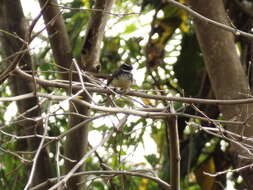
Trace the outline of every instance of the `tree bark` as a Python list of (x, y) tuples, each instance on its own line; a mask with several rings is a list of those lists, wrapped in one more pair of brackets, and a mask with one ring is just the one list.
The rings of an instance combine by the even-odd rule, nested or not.
[(108, 12), (110, 12), (113, 4), (115, 0), (96, 0), (94, 8), (102, 11), (96, 11), (92, 12), (86, 33), (86, 35), (81, 54), (82, 65), (85, 70), (92, 72), (97, 72), (100, 68), (99, 60), (100, 56), (101, 41), (103, 40), (104, 31), (108, 16)]
[[(170, 178), (171, 190), (180, 190), (180, 159), (181, 161), (180, 152), (180, 145), (179, 138), (177, 121), (177, 117), (173, 116), (172, 117), (168, 117), (165, 119), (166, 127), (167, 132), (166, 130), (167, 139), (169, 146), (169, 153), (168, 158), (169, 156)], [(168, 112), (174, 114), (175, 112), (173, 105), (170, 105), (168, 109)]]
[[(19, 0), (15, 0), (11, 1), (7, 0), (0, 0), (0, 28), (5, 31), (17, 36), (25, 41), (26, 33), (27, 33), (26, 24), (21, 5)], [(43, 124), (42, 120), (37, 121), (34, 119), (41, 116), (41, 111), (40, 107), (38, 107), (23, 116), (28, 119), (18, 123), (17, 128), (17, 134), (22, 135), (43, 134)], [(39, 157), (37, 161), (36, 169), (34, 177), (32, 182), (32, 186), (47, 180), (48, 178), (52, 177), (52, 173), (48, 153), (46, 149), (42, 149)], [(3, 49), (6, 57), (10, 56), (20, 51), (24, 44), (18, 39), (3, 32), (0, 37)], [(32, 92), (34, 91), (34, 86), (32, 82), (24, 81), (18, 76), (12, 76), (8, 78), (10, 83), (12, 93), (15, 96)], [(24, 140), (18, 143), (18, 149), (24, 150), (35, 151), (38, 147), (41, 140), (40, 138), (31, 138), (28, 140)], [(38, 99), (34, 97), (24, 100), (18, 101), (17, 104), (19, 113), (22, 113), (38, 105)], [(18, 64), (25, 70), (31, 70), (32, 60), (30, 54), (27, 52), (20, 57)], [(13, 57), (15, 58), (9, 59), (2, 64), (6, 67), (10, 63), (16, 60), (17, 55)], [(29, 171), (27, 174), (29, 175)]]
[[(100, 1), (96, 1), (94, 8), (103, 10), (101, 11), (92, 13), (88, 28), (86, 34), (86, 38), (82, 50), (82, 65), (79, 66), (87, 71), (97, 72), (99, 67), (97, 67), (100, 54), (100, 50), (101, 42), (103, 38), (104, 30), (107, 19), (107, 15), (102, 11), (110, 11), (113, 1), (98, 0)], [(53, 19), (54, 21), (50, 24), (47, 25), (47, 31), (50, 38), (50, 42), (57, 65), (58, 64), (70, 70), (72, 59), (69, 40), (59, 8), (53, 5), (57, 5), (57, 0), (52, 0), (48, 2), (45, 0), (39, 0), (41, 7), (43, 7), (45, 3), (48, 3), (47, 8), (42, 12), (44, 17), (45, 23), (49, 23)], [(67, 136), (65, 146), (65, 156), (69, 158), (78, 162), (86, 152), (88, 142), (87, 138), (88, 134), (88, 125), (84, 125), (83, 127)], [(80, 114), (85, 116), (89, 116), (90, 110), (83, 106), (73, 102), (71, 102), (70, 107), (70, 112), (76, 112)], [(68, 183), (68, 189), (75, 190), (81, 189), (82, 186), (78, 184), (84, 181), (81, 176), (77, 176), (70, 179)], [(72, 115), (69, 119), (69, 125), (71, 129), (73, 127), (86, 119), (77, 115)], [(76, 162), (71, 162), (65, 159), (65, 174), (69, 171), (75, 166)], [(89, 102), (91, 100), (85, 95), (87, 94), (82, 94), (84, 100)], [(77, 75), (73, 75), (73, 80), (79, 80)], [(62, 78), (66, 79), (69, 77), (65, 74)], [(81, 167), (77, 172), (84, 170)]]
[[(84, 42), (82, 49), (81, 56), (81, 67), (86, 71), (97, 72), (100, 66), (99, 67), (100, 48), (104, 33), (105, 26), (107, 21), (107, 14), (102, 11), (110, 12), (114, 0), (97, 0), (94, 5), (94, 9), (98, 9), (102, 10), (98, 12), (96, 11), (92, 12), (88, 25)], [(83, 128), (78, 131), (67, 136), (65, 147), (65, 156), (78, 161), (82, 158), (86, 151), (88, 144), (88, 138), (87, 140), (88, 132), (88, 123)], [(77, 183), (83, 182), (82, 176), (78, 176), (70, 179), (68, 185), (73, 190), (78, 190), (83, 188)], [(88, 108), (73, 102), (71, 102), (72, 106), (71, 111), (76, 110), (86, 116), (90, 116), (90, 111)], [(84, 119), (77, 116), (72, 116), (70, 119), (70, 124), (72, 127), (78, 124), (84, 120)], [(65, 171), (66, 173), (74, 167), (76, 163), (71, 162), (67, 160), (65, 162)], [(91, 102), (90, 98), (85, 94), (82, 94), (84, 101)], [(79, 168), (78, 172), (84, 170), (81, 168)]]
[(65, 26), (64, 21), (59, 8), (54, 5), (58, 5), (57, 0), (39, 0), (40, 6), (43, 7), (46, 3), (46, 7), (42, 12), (42, 13), (44, 20), (47, 25), (46, 29), (48, 34), (50, 43), (56, 63), (62, 67), (60, 70), (67, 72), (65, 74), (61, 73), (62, 78), (67, 80), (68, 78), (68, 70), (70, 67), (72, 60), (72, 52), (67, 31)]
[[(246, 75), (241, 65), (238, 53), (237, 53), (233, 34), (205, 22), (199, 20), (195, 16), (194, 21), (196, 28), (197, 35), (204, 58), (206, 66), (213, 90), (217, 99), (235, 99), (244, 97), (250, 93), (249, 86)], [(242, 105), (220, 106), (220, 109), (226, 120), (238, 120), (245, 121), (247, 118), (247, 122), (245, 126), (225, 126), (230, 130), (238, 134), (241, 134), (245, 136), (253, 136), (253, 120), (251, 116), (253, 109), (252, 104), (250, 105)], [(196, 0), (188, 0), (192, 9), (209, 18), (221, 23), (229, 25), (228, 19), (222, 0), (212, 0), (208, 1)], [(247, 164), (246, 160), (239, 159), (239, 155), (249, 156), (245, 150), (233, 143), (232, 142), (230, 149), (237, 167)], [(241, 173), (248, 187), (253, 187), (253, 172), (250, 168)], [(236, 139), (237, 143), (241, 141), (240, 139)]]
[[(60, 69), (66, 72), (65, 74), (60, 74), (61, 78), (68, 80), (69, 79), (68, 70), (71, 69), (72, 59), (72, 55), (69, 38), (67, 32), (62, 15), (61, 15), (59, 7), (54, 6), (58, 4), (56, 0), (46, 1), (48, 0), (39, 0), (41, 8), (42, 8), (46, 5), (45, 9), (42, 13), (46, 25), (50, 43), (56, 63), (66, 69)], [(65, 151), (64, 153), (66, 157), (72, 160), (75, 160), (76, 162), (65, 160), (65, 173), (71, 170), (74, 165), (80, 160), (85, 153), (87, 149), (88, 139), (88, 125), (84, 125), (83, 127), (70, 134), (66, 139), (65, 146)], [(83, 106), (76, 103), (70, 102), (70, 112), (74, 112), (79, 114), (83, 116), (89, 116), (89, 110)], [(83, 181), (82, 176), (77, 176), (70, 179), (68, 183), (68, 189), (73, 190), (81, 189), (82, 185), (77, 185)], [(69, 129), (84, 121), (84, 117), (76, 115), (70, 115), (69, 118)], [(74, 82), (79, 80), (77, 75), (73, 75)], [(76, 172), (81, 172), (85, 168), (81, 168)]]

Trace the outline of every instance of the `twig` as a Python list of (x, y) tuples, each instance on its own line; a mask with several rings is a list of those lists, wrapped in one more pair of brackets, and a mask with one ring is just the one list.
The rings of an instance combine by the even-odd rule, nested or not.
[(96, 103), (93, 99), (91, 95), (87, 90), (84, 84), (84, 81), (83, 80), (81, 71), (75, 59), (73, 59), (73, 63), (78, 73), (79, 79), (81, 83), (81, 85), (83, 90), (93, 103), (96, 104)]
[[(253, 138), (251, 137), (242, 136), (238, 134), (232, 132), (223, 128), (219, 128), (209, 127), (201, 126), (197, 125), (200, 127), (197, 127), (201, 130), (205, 130), (217, 132), (221, 132), (227, 134), (228, 134), (234, 138), (241, 139), (243, 141), (249, 141), (253, 142)], [(191, 126), (192, 124), (195, 125), (195, 123), (193, 124), (192, 122), (188, 122)]]
[[(95, 110), (100, 111), (111, 113), (121, 113), (134, 115), (143, 117), (158, 118), (162, 118), (166, 117), (170, 115), (175, 115), (173, 114), (167, 113), (162, 111), (162, 110), (166, 110), (166, 108), (160, 108), (156, 110), (158, 111), (149, 111), (149, 109), (146, 110), (148, 111), (142, 111), (146, 109), (133, 110), (122, 108), (117, 108), (113, 107), (109, 108), (107, 107), (94, 105), (87, 102), (76, 97), (62, 96), (43, 94), (45, 93), (38, 93), (37, 95), (41, 97), (47, 98), (51, 100), (63, 101), (63, 100), (67, 101), (72, 99), (72, 100), (77, 102), (83, 105)], [(29, 94), (25, 94), (13, 97), (4, 98), (0, 98), (0, 102), (3, 101), (17, 101), (25, 99), (34, 97), (33, 93), (27, 93)], [(243, 125), (244, 123), (245, 122), (233, 121), (227, 121), (213, 120), (216, 121), (232, 124), (239, 125)], [(176, 115), (184, 117), (192, 117), (197, 119), (208, 120), (207, 118), (202, 118), (198, 116), (194, 116), (185, 114), (176, 114)], [(250, 101), (253, 101), (253, 99), (250, 99)]]
[[(153, 181), (162, 186), (167, 190), (171, 190), (171, 185), (170, 185), (164, 181), (157, 177), (155, 177), (143, 174), (143, 173), (128, 171), (115, 171), (111, 170), (113, 171), (92, 171), (80, 172), (76, 173), (71, 176), (72, 177), (83, 175), (110, 175), (108, 174), (115, 175), (124, 175), (135, 176), (145, 178)], [(30, 189), (31, 190), (37, 190), (42, 189), (42, 188), (50, 183), (50, 184), (55, 182), (58, 179), (56, 178), (51, 178), (49, 180), (35, 186)], [(61, 178), (64, 178), (66, 176), (61, 176)]]
[(122, 16), (136, 15), (140, 15), (143, 13), (139, 12), (141, 13), (134, 13), (136, 12), (130, 13), (114, 13), (107, 11), (106, 11), (102, 9), (96, 9), (92, 8), (94, 9), (84, 8), (74, 8), (58, 5), (54, 5), (52, 6), (56, 6), (63, 9), (73, 10), (80, 11), (84, 11), (97, 12), (101, 12), (109, 15), (121, 17)]
[(248, 33), (235, 28), (229, 26), (215, 21), (204, 16), (193, 10), (189, 7), (182, 4), (174, 0), (164, 0), (164, 1), (172, 4), (179, 8), (180, 8), (186, 11), (191, 15), (196, 18), (205, 22), (211, 24), (220, 28), (227, 31), (231, 32), (235, 35), (239, 36), (240, 35), (251, 39), (253, 38), (253, 34)]
[[(174, 101), (184, 103), (193, 104), (197, 104), (218, 105), (227, 105), (246, 104), (253, 103), (253, 98), (236, 99), (228, 100), (205, 99), (198, 98), (178, 97), (173, 97), (157, 95), (152, 95), (140, 92), (134, 91), (129, 91), (124, 95), (133, 96), (144, 98), (157, 100)], [(36, 77), (37, 83), (53, 87), (64, 88), (68, 89), (70, 85), (66, 84), (37, 78)], [(113, 94), (112, 91), (103, 88), (93, 87), (86, 87), (87, 90), (92, 92), (101, 93)], [(17, 69), (14, 71), (25, 79), (30, 80), (32, 76), (20, 70)], [(5, 98), (0, 98), (0, 101), (15, 101), (15, 98), (11, 99)], [(71, 87), (76, 90), (81, 89), (81, 85), (75, 85)]]
[[(79, 169), (92, 153), (93, 153), (101, 146), (107, 142), (114, 132), (114, 130), (111, 130), (105, 138), (101, 140), (101, 142), (97, 145), (92, 148), (89, 152), (85, 154), (81, 160), (74, 166), (62, 180), (57, 183), (52, 187), (48, 190), (52, 190), (55, 189), (59, 187), (63, 184), (66, 184), (70, 177), (71, 178), (75, 172)], [(126, 116), (119, 122), (116, 128), (116, 129), (120, 128), (125, 124), (127, 120), (127, 116)]]
[(1, 151), (5, 153), (9, 154), (18, 158), (23, 162), (28, 162), (28, 163), (32, 161), (30, 160), (28, 160), (24, 158), (16, 153), (8, 150), (6, 150), (1, 147), (0, 146), (0, 151)]
[[(32, 183), (35, 173), (37, 164), (39, 163), (37, 163), (41, 150), (42, 152), (44, 142), (45, 140), (45, 138), (42, 138), (36, 153), (33, 160), (33, 163), (29, 178), (27, 183), (24, 189), (24, 190), (28, 190), (30, 187)], [(44, 131), (43, 136), (45, 137), (47, 132), (48, 124), (48, 116), (45, 121)]]
[(94, 146), (90, 151), (85, 154), (82, 158), (68, 173), (62, 180), (57, 183), (52, 187), (48, 190), (53, 190), (59, 187), (63, 184), (66, 185), (66, 184), (69, 179), (69, 178), (73, 177), (73, 175), (83, 164), (90, 156), (93, 153), (101, 146), (107, 142), (112, 135), (114, 131), (112, 129), (107, 136), (103, 139), (101, 141), (98, 145)]
[(13, 138), (18, 140), (23, 139), (36, 138), (34, 137), (41, 138), (49, 139), (53, 140), (51, 139), (56, 139), (56, 137), (45, 136), (37, 134), (31, 135), (19, 136), (8, 133), (2, 130), (0, 130), (0, 133), (5, 134), (3, 135), (9, 136)]
[[(219, 138), (227, 140), (229, 142), (231, 142), (240, 147), (248, 153), (248, 155), (252, 156), (253, 155), (253, 151), (252, 151), (246, 146), (250, 146), (246, 144), (246, 145), (240, 141), (237, 141), (224, 135), (224, 134), (220, 135), (219, 133), (211, 131), (212, 130), (206, 130), (208, 129), (204, 128), (200, 125), (195, 123), (191, 123), (190, 127), (191, 126), (196, 127), (199, 129), (201, 129), (207, 133), (212, 135), (215, 136), (219, 137)], [(226, 131), (228, 130), (224, 131), (224, 130), (224, 128), (223, 130), (220, 130), (225, 132), (224, 133), (228, 132)]]
[(243, 170), (250, 168), (252, 169), (253, 165), (253, 164), (251, 164), (238, 168), (234, 169), (230, 169), (219, 172), (213, 173), (209, 173), (204, 171), (203, 173), (206, 175), (213, 177), (216, 177), (220, 175), (227, 174), (229, 172), (237, 172), (237, 173), (242, 171)]
[(3, 62), (8, 61), (10, 59), (21, 54), (27, 53), (28, 52), (34, 49), (35, 48), (28, 48), (21, 50), (14, 53), (7, 57), (5, 57), (0, 61)]
[[(59, 162), (60, 152), (60, 143), (59, 140), (56, 144), (56, 168), (57, 178), (57, 182), (61, 181), (60, 180), (60, 166)], [(57, 189), (60, 190), (60, 189), (61, 188)]]
[(90, 118), (87, 119), (74, 126), (67, 131), (58, 136), (57, 139), (61, 139), (66, 136), (72, 133), (78, 129), (82, 127), (86, 124), (94, 120), (98, 119), (102, 117), (105, 117), (110, 115), (110, 113), (107, 113), (103, 114)]

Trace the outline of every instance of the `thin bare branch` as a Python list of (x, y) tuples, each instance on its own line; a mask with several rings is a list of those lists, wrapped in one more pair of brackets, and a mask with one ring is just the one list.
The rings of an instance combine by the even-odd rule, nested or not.
[(100, 143), (92, 148), (89, 152), (87, 152), (77, 164), (70, 170), (66, 176), (52, 187), (48, 190), (52, 190), (56, 189), (62, 185), (66, 185), (67, 182), (73, 175), (84, 163), (90, 156), (92, 154), (101, 146), (107, 142), (112, 135), (114, 131), (112, 130), (111, 130), (106, 137), (102, 139)]
[(0, 147), (0, 151), (2, 151), (3, 152), (11, 155), (18, 158), (23, 162), (28, 162), (28, 163), (32, 161), (30, 160), (28, 160), (24, 158), (18, 154), (14, 152), (7, 150), (3, 149), (5, 148)]
[[(170, 190), (171, 189), (171, 185), (170, 185), (164, 181), (157, 177), (149, 176), (151, 175), (146, 175), (142, 173), (129, 171), (119, 171), (111, 170), (109, 171), (92, 171), (80, 172), (73, 174), (72, 178), (73, 177), (80, 175), (126, 175), (140, 177), (144, 178), (149, 179), (164, 187), (166, 190)], [(40, 184), (31, 188), (30, 190), (38, 190), (42, 189), (46, 185), (54, 183), (57, 179), (58, 178), (52, 178), (47, 181)], [(61, 178), (64, 178), (66, 176), (61, 176)]]
[[(42, 138), (37, 150), (33, 160), (33, 163), (29, 178), (25, 187), (24, 190), (28, 190), (32, 184), (33, 179), (36, 171), (36, 166), (38, 165), (37, 161), (38, 163), (38, 159), (43, 148), (43, 143), (44, 145), (45, 138)], [(45, 137), (47, 133), (48, 123), (48, 118), (47, 116), (45, 123), (43, 135)]]
[(56, 6), (60, 8), (69, 10), (84, 11), (96, 12), (100, 12), (110, 15), (120, 17), (134, 15), (139, 15), (143, 14), (141, 12), (137, 13), (136, 12), (126, 13), (113, 13), (102, 9), (98, 9), (92, 8), (93, 9), (85, 8), (76, 8), (68, 7), (60, 5), (54, 5), (52, 6)]
[[(252, 104), (253, 102), (253, 98), (236, 99), (232, 100), (227, 100), (207, 99), (196, 98), (180, 97), (173, 97), (157, 95), (153, 95), (136, 91), (137, 90), (131, 91), (130, 91), (124, 94), (130, 96), (134, 96), (144, 98), (157, 100), (174, 101), (184, 103), (193, 104), (197, 104), (218, 105), (227, 105), (246, 104)], [(47, 85), (53, 87), (65, 88), (69, 88), (69, 85), (63, 83), (52, 81), (36, 78), (37, 82), (40, 84)], [(87, 90), (91, 92), (101, 93), (114, 94), (111, 90), (108, 90), (104, 88), (92, 87), (86, 87)], [(16, 72), (25, 79), (30, 80), (32, 76), (22, 71), (17, 69)], [(77, 84), (72, 86), (73, 89), (77, 90), (81, 89), (81, 84), (75, 83)], [(0, 101), (16, 101), (14, 100), (9, 100), (4, 98), (0, 98)]]
[(180, 8), (186, 11), (192, 16), (209, 24), (211, 24), (218, 27), (222, 29), (233, 33), (234, 35), (239, 36), (247, 37), (247, 38), (251, 39), (253, 38), (253, 34), (248, 33), (232, 27), (225, 24), (220, 23), (206, 17), (200, 14), (189, 7), (178, 2), (174, 0), (164, 0), (164, 1), (172, 4), (179, 8)]
[(238, 168), (234, 169), (230, 169), (219, 172), (214, 173), (204, 172), (206, 171), (202, 172), (206, 175), (213, 177), (218, 177), (216, 176), (227, 174), (229, 172), (234, 172), (232, 173), (236, 172), (237, 173), (242, 171), (243, 170), (250, 169), (248, 168), (252, 169), (253, 168), (253, 164), (251, 164)]

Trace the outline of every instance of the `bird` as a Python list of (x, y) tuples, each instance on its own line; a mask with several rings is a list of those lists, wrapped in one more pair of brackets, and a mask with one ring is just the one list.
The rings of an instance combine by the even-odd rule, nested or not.
[(120, 88), (124, 90), (126, 90), (130, 88), (132, 84), (133, 80), (133, 74), (131, 72), (133, 68), (131, 64), (123, 63), (123, 64), (119, 66), (119, 68), (115, 71), (114, 72), (111, 77), (107, 80), (107, 86), (112, 85), (113, 87)]

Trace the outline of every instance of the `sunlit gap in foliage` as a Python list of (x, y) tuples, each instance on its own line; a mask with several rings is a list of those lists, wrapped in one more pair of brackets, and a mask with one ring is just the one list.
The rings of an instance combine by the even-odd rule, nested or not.
[[(175, 73), (173, 69), (173, 66), (177, 61), (179, 54), (180, 56), (182, 37), (182, 33), (180, 29), (176, 29), (175, 33), (173, 35), (171, 40), (169, 40), (169, 43), (165, 46), (166, 54), (165, 52), (164, 62), (166, 63), (165, 65), (165, 69), (158, 68), (159, 69), (159, 73), (163, 73), (160, 75), (161, 79), (167, 79), (171, 80), (174, 85), (177, 86), (178, 79), (174, 76)], [(177, 93), (175, 94), (169, 93), (168, 96), (179, 96), (181, 95)], [(170, 71), (165, 74), (165, 70), (166, 68), (166, 71)]]
[[(45, 27), (44, 21), (43, 21), (42, 17), (41, 17), (36, 24), (34, 28), (33, 33), (34, 34), (37, 32), (42, 31), (31, 43), (28, 47), (32, 50), (30, 52), (34, 54), (35, 55), (41, 53), (42, 49), (43, 50), (47, 45), (48, 47), (47, 34), (46, 30), (43, 30)], [(40, 11), (39, 13), (40, 8), (39, 3), (38, 1), (30, 0), (29, 1), (25, 0), (21, 0), (22, 5), (26, 18), (28, 18), (27, 21), (29, 24), (30, 25), (34, 17), (35, 18), (39, 15)]]

